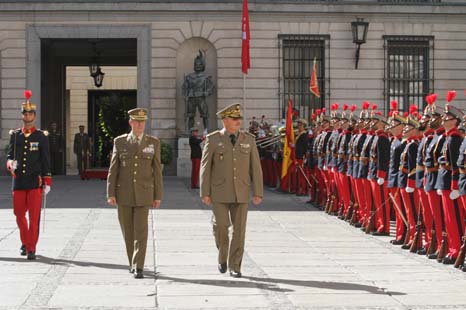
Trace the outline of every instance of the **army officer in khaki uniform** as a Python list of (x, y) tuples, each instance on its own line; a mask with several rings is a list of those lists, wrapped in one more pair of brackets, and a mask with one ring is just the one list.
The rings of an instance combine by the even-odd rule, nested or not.
[(107, 197), (109, 205), (117, 205), (119, 220), (126, 246), (130, 269), (135, 278), (143, 278), (143, 272), (146, 250), (148, 231), (148, 216), (149, 208), (159, 208), (162, 197), (162, 179), (160, 155), (160, 142), (157, 138), (144, 134), (145, 123), (147, 119), (147, 109), (137, 108), (128, 111), (130, 119), (129, 123), (132, 129), (131, 133), (122, 135), (114, 139), (114, 145), (107, 183)]
[[(255, 141), (255, 136), (249, 133), (240, 131), (242, 117), (240, 108), (240, 104), (233, 104), (216, 113), (222, 119), (224, 128), (207, 135), (201, 162), (200, 183), (200, 193), (203, 203), (213, 206), (213, 228), (216, 244), (219, 251), (218, 262), (218, 268), (221, 273), (225, 273), (228, 265), (231, 277), (241, 277), (241, 265), (244, 249), (247, 214), (250, 197), (250, 188), (252, 184), (254, 206), (260, 204), (263, 196), (263, 184), (262, 173), (259, 156)], [(233, 237), (230, 245), (228, 228), (233, 225)]]

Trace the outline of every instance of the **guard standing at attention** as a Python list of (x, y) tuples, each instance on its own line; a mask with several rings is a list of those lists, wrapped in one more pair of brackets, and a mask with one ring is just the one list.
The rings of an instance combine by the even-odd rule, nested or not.
[[(27, 255), (27, 260), (32, 260), (36, 259), (36, 247), (39, 237), (40, 217), (42, 194), (49, 194), (51, 183), (50, 158), (49, 149), (48, 132), (36, 128), (34, 124), (36, 116), (36, 105), (28, 101), (32, 95), (31, 90), (26, 90), (25, 93), (26, 102), (22, 104), (21, 111), (22, 115), (23, 127), (15, 130), (10, 131), (10, 140), (7, 159), (7, 170), (13, 175), (13, 182), (12, 189), (14, 210), (22, 244), (20, 251), (21, 256)], [(26, 212), (28, 213), (29, 221), (26, 217)]]

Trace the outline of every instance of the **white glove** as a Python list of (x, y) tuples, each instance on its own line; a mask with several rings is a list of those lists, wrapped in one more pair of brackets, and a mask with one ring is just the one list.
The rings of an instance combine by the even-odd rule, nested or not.
[(378, 178), (377, 181), (378, 186), (379, 185), (383, 185), (385, 181), (384, 178)]
[(16, 160), (8, 160), (7, 163), (7, 170), (12, 171), (16, 170), (17, 166), (17, 164), (18, 164)]
[(442, 190), (441, 189), (437, 189), (436, 191), (439, 196), (442, 196)]
[(449, 198), (453, 200), (457, 199), (457, 197), (458, 199), (460, 195), (458, 190), (452, 190), (450, 194), (449, 193)]
[(406, 187), (405, 190), (407, 193), (413, 193), (414, 192), (414, 188), (410, 187)]
[(324, 171), (328, 171), (328, 167), (325, 165), (324, 164), (323, 169)]
[(45, 195), (46, 195), (50, 192), (51, 188), (49, 185), (45, 185), (44, 190)]

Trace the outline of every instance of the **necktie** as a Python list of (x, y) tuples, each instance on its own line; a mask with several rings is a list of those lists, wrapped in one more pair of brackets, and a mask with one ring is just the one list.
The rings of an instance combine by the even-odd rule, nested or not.
[(230, 138), (231, 142), (234, 147), (236, 140), (236, 135), (232, 134), (231, 133)]

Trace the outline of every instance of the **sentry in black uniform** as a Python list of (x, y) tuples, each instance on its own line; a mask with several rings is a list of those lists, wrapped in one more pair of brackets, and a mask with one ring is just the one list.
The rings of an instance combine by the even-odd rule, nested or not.
[[(46, 194), (50, 191), (51, 181), (49, 150), (49, 144), (47, 136), (47, 132), (36, 129), (34, 125), (36, 106), (30, 103), (29, 99), (32, 94), (30, 91), (25, 91), (26, 102), (22, 104), (22, 115), (24, 126), (20, 129), (10, 131), (11, 135), (7, 160), (7, 168), (11, 173), (13, 177), (13, 182), (12, 189), (14, 210), (22, 244), (21, 249), (21, 255), (26, 255), (29, 260), (35, 259), (36, 246), (38, 241), (42, 191)], [(26, 218), (26, 212), (28, 213), (29, 221)]]

